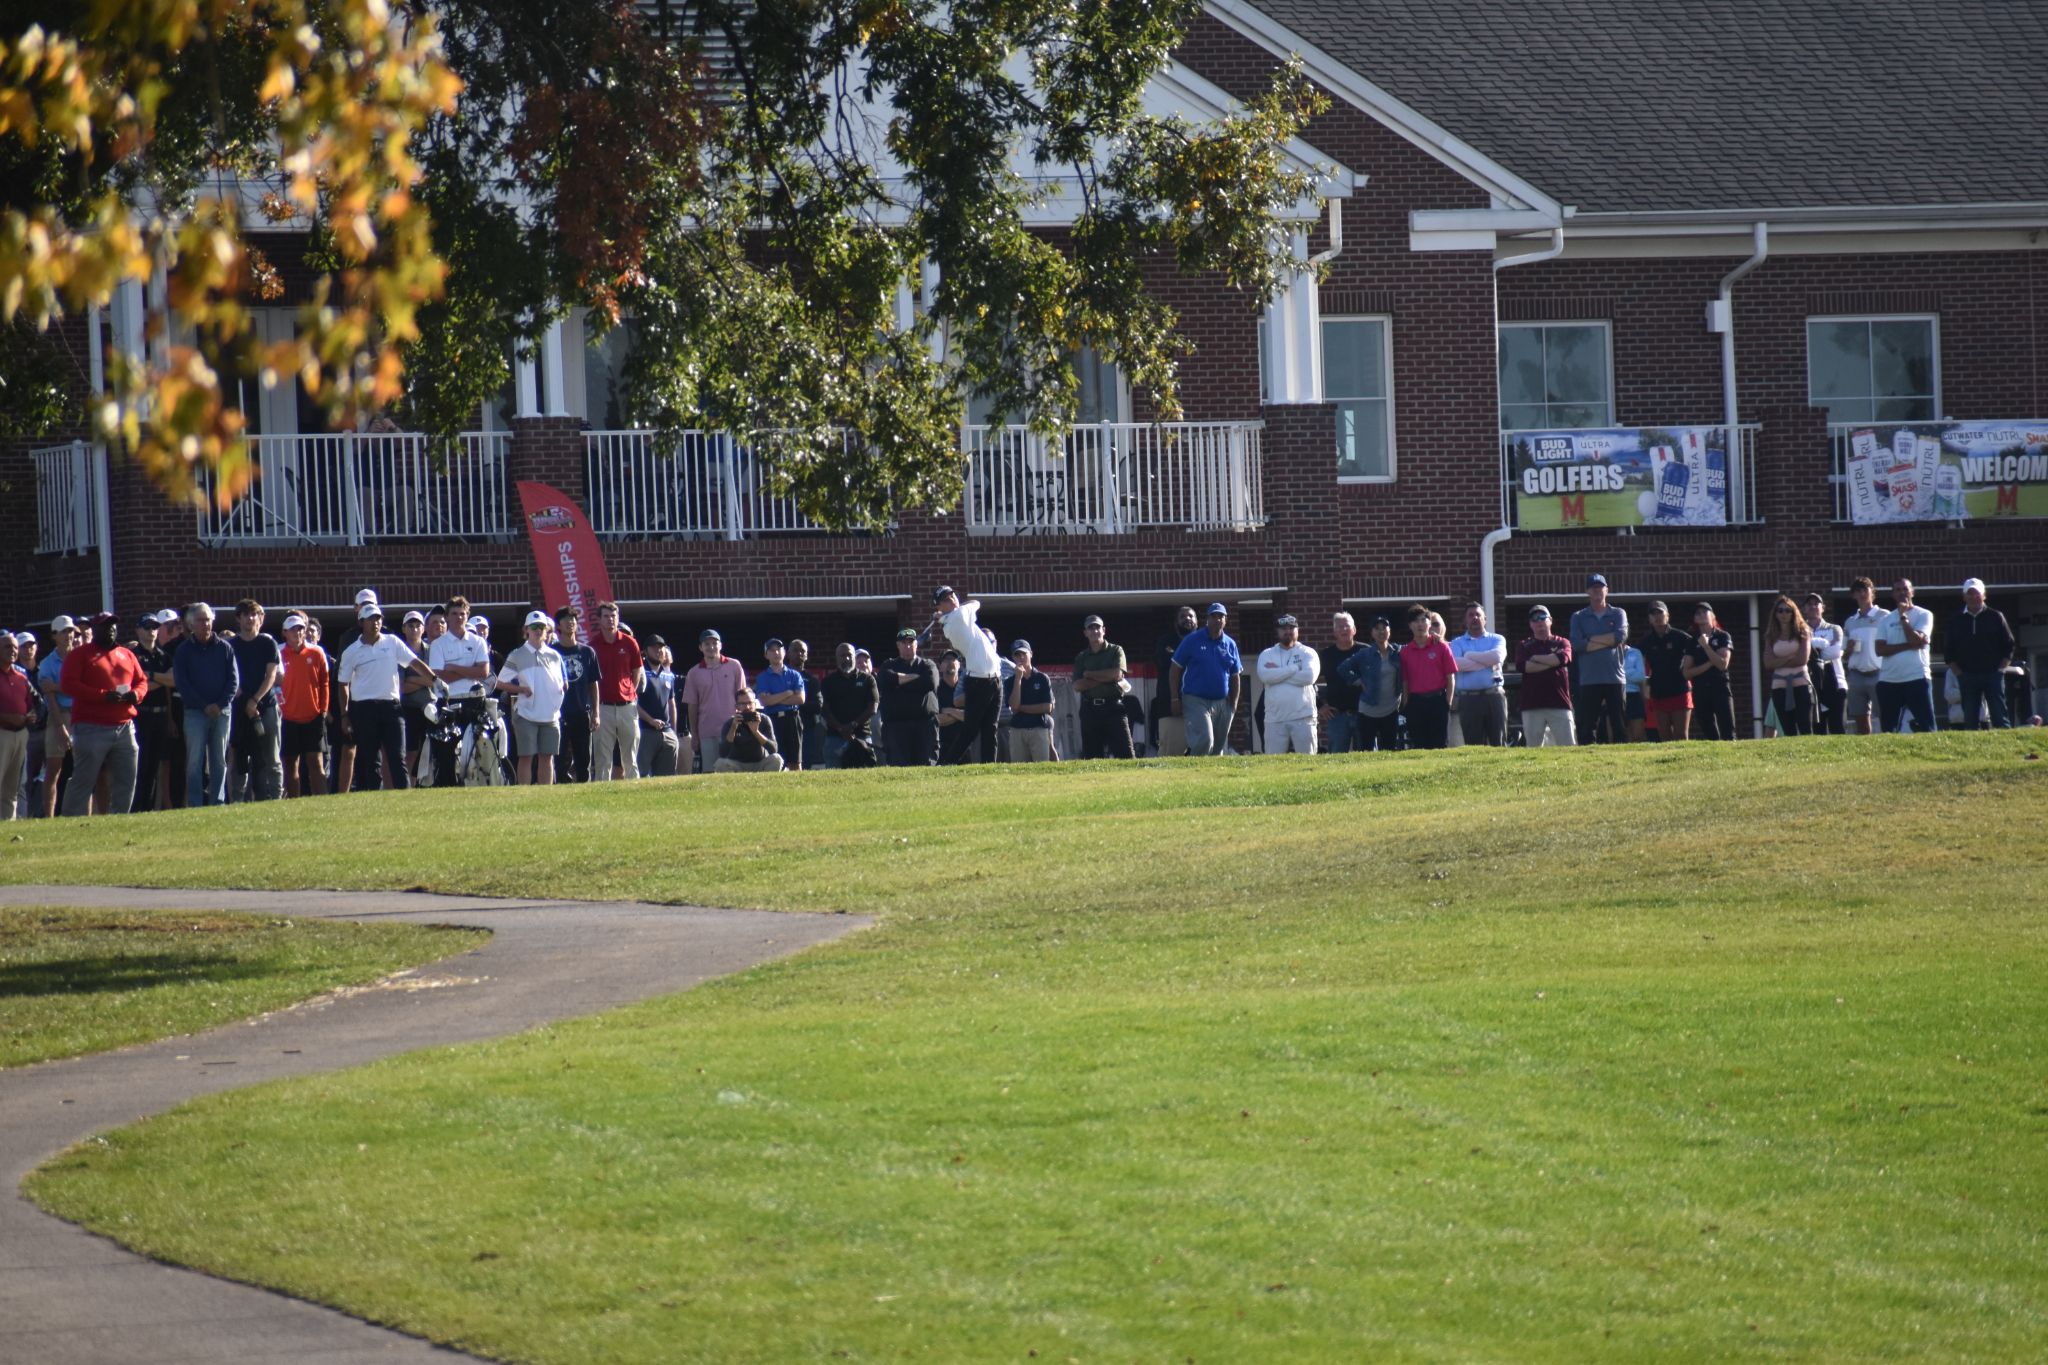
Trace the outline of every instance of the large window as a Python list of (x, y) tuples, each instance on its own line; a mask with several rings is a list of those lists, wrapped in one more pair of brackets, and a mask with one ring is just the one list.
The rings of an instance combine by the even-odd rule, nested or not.
[(1333, 318), (1322, 321), (1324, 397), (1336, 407), (1337, 474), (1340, 479), (1388, 481), (1394, 477), (1394, 456), (1389, 335), (1391, 326), (1386, 318)]
[(1807, 324), (1810, 404), (1828, 409), (1831, 423), (1931, 421), (1939, 416), (1937, 320), (1931, 316), (1852, 318), (1811, 318)]
[(1606, 323), (1502, 325), (1499, 330), (1500, 423), (1503, 430), (1525, 430), (1610, 427), (1613, 423), (1609, 330)]

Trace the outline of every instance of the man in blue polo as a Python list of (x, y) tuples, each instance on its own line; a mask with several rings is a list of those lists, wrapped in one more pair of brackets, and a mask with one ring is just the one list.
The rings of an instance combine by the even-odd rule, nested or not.
[(1228, 611), (1220, 601), (1209, 604), (1206, 627), (1189, 634), (1176, 649), (1172, 662), (1172, 695), (1178, 700), (1176, 711), (1185, 721), (1187, 753), (1191, 755), (1220, 755), (1227, 743), (1241, 689), (1242, 661), (1236, 642), (1225, 631)]
[(1577, 713), (1576, 726), (1579, 744), (1623, 742), (1626, 738), (1624, 652), (1627, 646), (1628, 624), (1624, 610), (1608, 602), (1608, 582), (1601, 573), (1592, 573), (1587, 580), (1588, 605), (1573, 614), (1568, 633), (1573, 652), (1576, 675), (1573, 685)]

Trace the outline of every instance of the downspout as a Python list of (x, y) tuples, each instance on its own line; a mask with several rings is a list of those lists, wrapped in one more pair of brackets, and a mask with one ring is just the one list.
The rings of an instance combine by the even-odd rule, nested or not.
[[(1498, 546), (1512, 538), (1512, 530), (1509, 525), (1505, 490), (1503, 489), (1500, 526), (1486, 533), (1480, 545), (1481, 603), (1489, 622), (1499, 629), (1495, 609), (1495, 553)], [(1504, 268), (1549, 260), (1560, 256), (1564, 249), (1564, 229), (1561, 224), (1552, 229), (1551, 247), (1534, 252), (1497, 258), (1492, 265), (1496, 275)], [(1496, 330), (1498, 334), (1498, 296), (1496, 287)]]
[(1327, 250), (1316, 254), (1308, 258), (1307, 264), (1312, 267), (1324, 264), (1334, 259), (1341, 253), (1343, 245), (1342, 214), (1342, 199), (1332, 199), (1328, 201), (1330, 213), (1330, 244)]
[[(114, 592), (113, 549), (111, 532), (109, 458), (104, 440), (94, 442), (94, 487), (92, 491), (98, 551), (102, 612), (116, 611)], [(106, 385), (102, 340), (102, 309), (96, 304), (89, 307), (88, 320), (89, 367), (91, 385), (96, 400), (104, 400)], [(101, 401), (94, 403), (96, 421)]]
[(1751, 682), (1753, 739), (1763, 738), (1764, 718), (1771, 699), (1764, 694), (1760, 654), (1761, 642), (1760, 598), (1753, 594), (1748, 598), (1749, 614), (1749, 655)]
[(1768, 224), (1762, 220), (1753, 224), (1753, 254), (1723, 278), (1710, 318), (1710, 330), (1719, 331), (1722, 341), (1725, 440), (1728, 456), (1727, 478), (1729, 498), (1728, 519), (1731, 524), (1745, 519), (1748, 507), (1746, 477), (1742, 455), (1732, 304), (1732, 292), (1735, 284), (1765, 261), (1768, 255)]

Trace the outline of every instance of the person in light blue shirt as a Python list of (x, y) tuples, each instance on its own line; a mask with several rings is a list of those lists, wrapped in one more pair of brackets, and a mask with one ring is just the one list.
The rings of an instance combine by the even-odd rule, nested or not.
[(1587, 578), (1588, 605), (1574, 613), (1567, 630), (1574, 655), (1574, 691), (1577, 735), (1579, 744), (1622, 742), (1626, 739), (1624, 651), (1628, 634), (1627, 613), (1609, 603), (1607, 579), (1595, 572)]
[(1506, 741), (1507, 715), (1503, 668), (1508, 648), (1504, 636), (1488, 631), (1485, 608), (1475, 601), (1466, 608), (1464, 633), (1447, 642), (1457, 666), (1456, 703), (1464, 744), (1502, 747)]
[(800, 671), (786, 665), (786, 643), (779, 638), (771, 638), (764, 643), (764, 658), (768, 666), (756, 676), (754, 689), (759, 703), (770, 724), (787, 771), (797, 771), (802, 769), (804, 740), (802, 714), (807, 695), (807, 681)]
[(1173, 655), (1173, 692), (1185, 723), (1188, 755), (1220, 755), (1226, 745), (1239, 698), (1243, 665), (1236, 642), (1224, 631), (1229, 616), (1223, 603), (1217, 601), (1209, 605), (1206, 628), (1187, 635)]
[(1625, 714), (1629, 739), (1637, 743), (1646, 742), (1646, 715), (1643, 689), (1647, 675), (1647, 665), (1641, 650), (1631, 644), (1623, 652), (1625, 699)]

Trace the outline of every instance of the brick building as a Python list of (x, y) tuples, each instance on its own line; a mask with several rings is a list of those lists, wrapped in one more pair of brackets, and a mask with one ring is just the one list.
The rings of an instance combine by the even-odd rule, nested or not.
[[(2048, 130), (2026, 94), (2048, 48), (2048, 17), (2034, 8), (1965, 0), (1934, 26), (1903, 0), (1830, 7), (1633, 0), (1212, 0), (1155, 95), (1199, 115), (1258, 90), (1288, 53), (1332, 99), (1295, 154), (1328, 172), (1297, 226), (1297, 252), (1322, 264), (1262, 313), (1209, 280), (1157, 277), (1198, 348), (1183, 367), (1187, 424), (1162, 430), (1112, 372), (1089, 373), (1082, 424), (1064, 450), (1047, 450), (1015, 431), (963, 425), (968, 494), (945, 514), (906, 512), (882, 535), (826, 536), (760, 488), (745, 450), (705, 433), (667, 465), (616, 411), (614, 342), (587, 345), (577, 318), (552, 330), (510, 397), (442, 473), (415, 437), (315, 434), (286, 396), (254, 398), (265, 479), (253, 501), (224, 516), (171, 507), (116, 462), (102, 510), (92, 502), (93, 454), (49, 440), (0, 449), (1, 620), (24, 624), (112, 599), (123, 614), (191, 599), (257, 598), (339, 615), (364, 583), (392, 604), (426, 604), (458, 591), (483, 604), (524, 607), (541, 593), (511, 483), (539, 478), (582, 504), (600, 531), (614, 588), (641, 629), (719, 627), (744, 659), (769, 633), (881, 645), (898, 622), (922, 620), (935, 582), (982, 597), (991, 626), (1061, 659), (1084, 611), (1100, 611), (1133, 655), (1147, 656), (1174, 603), (1229, 601), (1241, 641), (1266, 644), (1272, 615), (1295, 611), (1320, 643), (1330, 612), (1484, 600), (1512, 636), (1532, 601), (1575, 605), (1587, 570), (1603, 570), (1621, 602), (1711, 600), (1738, 637), (1738, 710), (1752, 718), (1753, 628), (1773, 592), (1821, 590), (1842, 614), (1851, 577), (1912, 577), (1938, 616), (1956, 604), (1963, 577), (1984, 577), (2037, 664), (2048, 648), (2048, 475), (1968, 484), (1945, 519), (1862, 521), (1850, 476), (1857, 431), (2048, 422)], [(1523, 497), (1513, 433), (1677, 432), (1699, 430), (1721, 514), (1662, 525), (1645, 510), (1668, 489), (1663, 461), (1631, 466), (1621, 499)], [(84, 326), (68, 333), (82, 377), (91, 369)]]

